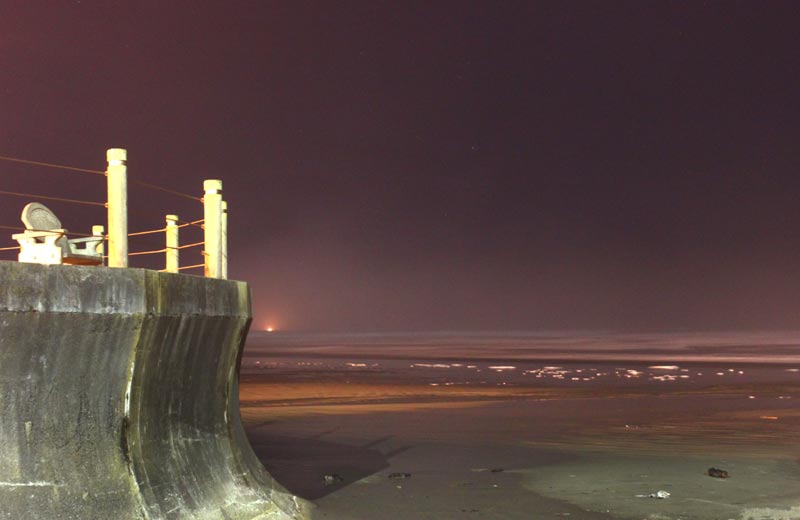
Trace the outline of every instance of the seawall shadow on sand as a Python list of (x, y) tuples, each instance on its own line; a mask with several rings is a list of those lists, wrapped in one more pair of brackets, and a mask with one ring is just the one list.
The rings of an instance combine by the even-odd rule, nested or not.
[[(265, 430), (261, 430), (259, 426), (246, 427), (247, 435), (254, 451), (269, 473), (292, 493), (307, 500), (316, 500), (356, 482), (388, 468), (390, 464), (389, 459), (393, 456), (411, 449), (411, 446), (402, 447), (385, 454), (374, 447), (389, 439), (381, 437), (362, 446), (357, 446), (322, 440), (320, 435), (309, 437), (295, 437), (272, 434)], [(324, 475), (338, 475), (342, 480), (334, 483), (325, 483)]]

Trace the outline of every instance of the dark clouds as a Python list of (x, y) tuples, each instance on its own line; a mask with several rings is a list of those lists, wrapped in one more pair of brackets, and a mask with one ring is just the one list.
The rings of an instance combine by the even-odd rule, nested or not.
[[(0, 18), (0, 153), (102, 169), (105, 147), (128, 147), (132, 177), (198, 193), (203, 178), (222, 177), (231, 207), (231, 274), (253, 285), (257, 324), (328, 330), (795, 327), (798, 314), (800, 219), (797, 210), (800, 65), (795, 42), (798, 8), (791, 2), (573, 2), (439, 2), (57, 3), (19, 2), (4, 6)], [(2, 164), (3, 188), (103, 200), (102, 178), (63, 176)], [(131, 230), (157, 227), (166, 212), (199, 218), (200, 208), (190, 202), (131, 188)], [(76, 231), (105, 219), (102, 211), (52, 205)], [(0, 224), (15, 223), (22, 200), (3, 198)]]

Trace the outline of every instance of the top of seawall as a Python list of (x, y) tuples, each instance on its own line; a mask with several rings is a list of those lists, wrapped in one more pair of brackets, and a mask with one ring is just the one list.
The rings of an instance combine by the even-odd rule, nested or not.
[(245, 282), (160, 272), (147, 269), (44, 265), (0, 260), (0, 277), (5, 288), (0, 293), (0, 311), (75, 312), (133, 314), (149, 313), (194, 314), (209, 316), (233, 315), (251, 318), (249, 290)]

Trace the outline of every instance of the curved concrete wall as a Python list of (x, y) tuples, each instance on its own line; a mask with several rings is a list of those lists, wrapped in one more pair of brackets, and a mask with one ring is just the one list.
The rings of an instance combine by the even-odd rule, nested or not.
[(303, 519), (306, 507), (271, 478), (254, 455), (241, 427), (238, 403), (238, 366), (250, 319), (249, 291), (245, 283), (134, 269), (118, 269), (0, 262), (0, 518), (119, 519)]

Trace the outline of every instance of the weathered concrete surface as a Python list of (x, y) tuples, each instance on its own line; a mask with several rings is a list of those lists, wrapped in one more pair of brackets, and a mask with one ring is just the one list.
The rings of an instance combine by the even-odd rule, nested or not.
[(304, 519), (306, 505), (290, 495), (267, 474), (251, 450), (241, 426), (238, 403), (238, 366), (250, 319), (249, 291), (245, 283), (142, 270), (0, 262), (0, 515), (1, 519)]

